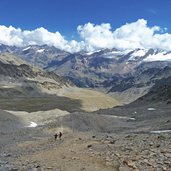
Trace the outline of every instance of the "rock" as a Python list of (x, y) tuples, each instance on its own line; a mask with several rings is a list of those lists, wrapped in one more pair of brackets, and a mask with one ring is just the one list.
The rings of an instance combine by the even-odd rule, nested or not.
[(149, 145), (152, 146), (155, 144), (152, 142), (151, 141)]
[(171, 158), (171, 153), (167, 153), (165, 154), (164, 154), (167, 158)]
[(119, 166), (119, 171), (131, 171), (131, 169), (127, 167), (121, 166), (120, 168)]
[(163, 140), (165, 140), (165, 136), (161, 135), (160, 136), (159, 134), (158, 139)]
[(107, 158), (105, 160), (108, 162), (110, 162), (114, 160), (109, 157), (105, 157)]
[(157, 144), (156, 147), (159, 148), (160, 146), (160, 144)]
[(40, 165), (37, 165), (36, 168), (40, 168)]
[(119, 161), (113, 161), (113, 164), (114, 170), (119, 171), (120, 171), (119, 168), (120, 168), (120, 164)]
[(19, 171), (19, 169), (17, 168), (13, 168), (10, 166), (4, 166), (0, 168), (0, 171)]
[(163, 166), (162, 165), (162, 170), (165, 171), (167, 171), (167, 168)]
[(72, 157), (72, 160), (79, 160), (81, 158), (77, 157)]
[(65, 156), (61, 156), (62, 160), (63, 159), (67, 158)]
[(154, 166), (146, 159), (144, 159), (144, 163), (145, 163), (149, 166)]
[(168, 101), (167, 99), (167, 104), (170, 104), (171, 103), (171, 99), (169, 99)]
[(110, 140), (109, 143), (111, 144), (115, 144), (115, 140)]
[(9, 162), (0, 160), (0, 165), (3, 165), (8, 163)]
[(8, 171), (19, 171), (19, 169), (17, 168), (10, 168), (12, 169)]
[(3, 153), (1, 154), (0, 155), (2, 157), (10, 157), (11, 155), (12, 154)]
[(171, 166), (171, 162), (169, 161), (164, 161), (164, 164), (169, 165)]
[(47, 167), (48, 170), (52, 170), (54, 168), (52, 167)]
[(69, 150), (73, 153), (75, 153), (75, 151), (73, 149)]
[(128, 138), (132, 138), (132, 136), (130, 135), (125, 136), (126, 140)]
[(113, 163), (108, 161), (106, 162), (106, 166), (113, 166)]
[(115, 152), (115, 155), (119, 158), (122, 156), (117, 152)]
[(160, 153), (166, 153), (168, 151), (161, 149)]
[(135, 161), (136, 161), (140, 160), (140, 156), (135, 156), (130, 160)]
[(88, 147), (86, 148), (91, 148), (93, 146), (90, 144), (86, 146)]
[(131, 151), (134, 150), (130, 147), (125, 147), (125, 150)]
[(125, 164), (130, 167), (134, 169), (138, 169), (137, 168), (135, 164), (132, 160), (125, 160), (124, 159), (123, 164)]

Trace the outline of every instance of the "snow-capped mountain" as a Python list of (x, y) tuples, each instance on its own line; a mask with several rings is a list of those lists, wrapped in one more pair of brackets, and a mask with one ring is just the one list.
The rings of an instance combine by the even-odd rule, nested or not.
[(0, 47), (0, 53), (7, 53), (5, 52), (11, 53), (18, 56), (23, 59), (32, 64), (35, 65), (39, 66), (43, 68), (43, 67), (47, 66), (47, 64), (53, 60), (57, 59), (57, 58), (61, 60), (62, 59), (68, 55), (69, 55), (69, 53), (56, 48), (54, 46), (50, 47), (46, 45), (39, 46), (37, 45), (32, 45), (24, 47), (21, 47), (9, 46), (1, 44)]
[(12, 53), (28, 61), (29, 62), (36, 64), (43, 67), (48, 67), (48, 63), (50, 63), (53, 61), (58, 60), (56, 61), (61, 61), (70, 55), (74, 55), (76, 56), (81, 55), (82, 59), (91, 58), (95, 58), (97, 57), (110, 59), (119, 62), (124, 61), (128, 62), (132, 61), (136, 62), (140, 61), (142, 62), (163, 61), (171, 61), (171, 51), (167, 51), (156, 49), (145, 49), (125, 50), (119, 50), (114, 48), (112, 49), (106, 49), (100, 50), (93, 52), (80, 52), (72, 54), (71, 54), (67, 52), (56, 48), (57, 47), (51, 46), (52, 47), (45, 45), (40, 46), (36, 45), (32, 45), (24, 47), (6, 46), (8, 45), (0, 44), (0, 53), (6, 53), (4, 52)]
[[(144, 49), (126, 50), (108, 49), (105, 50), (96, 52), (87, 53), (87, 55), (91, 56), (94, 55), (99, 55), (99, 57), (109, 58), (112, 59), (116, 59), (121, 60), (121, 58), (125, 58), (125, 60), (130, 61), (140, 61), (144, 62), (161, 61), (171, 61), (171, 52), (169, 51), (158, 50), (150, 49)], [(127, 58), (124, 57), (126, 56)]]
[[(68, 78), (74, 82), (78, 86), (87, 87), (106, 88), (109, 92), (118, 91), (124, 91), (134, 86), (140, 87), (152, 85), (156, 80), (169, 75), (170, 74), (171, 60), (171, 52), (157, 49), (146, 49), (124, 50), (120, 50), (115, 48), (111, 49), (106, 49), (100, 50), (93, 52), (81, 52), (72, 54), (58, 49), (54, 47), (50, 47), (46, 45), (41, 46), (35, 45), (24, 47), (13, 47), (0, 44), (0, 53), (9, 53), (14, 54), (32, 64), (40, 66), (45, 69), (50, 71), (54, 71), (55, 73)], [(167, 70), (164, 68), (168, 67)], [(163, 74), (160, 72), (163, 71)]]

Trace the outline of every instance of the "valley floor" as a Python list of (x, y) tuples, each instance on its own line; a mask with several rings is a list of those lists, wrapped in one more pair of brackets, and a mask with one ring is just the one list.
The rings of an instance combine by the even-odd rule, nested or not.
[(40, 130), (35, 131), (25, 130), (25, 133), (23, 132), (16, 138), (17, 134), (7, 135), (8, 134), (0, 136), (0, 141), (7, 139), (4, 145), (1, 144), (0, 153), (0, 170), (4, 171), (8, 170), (33, 171), (44, 171), (48, 170), (57, 171), (79, 171), (83, 170), (88, 171), (168, 171), (171, 167), (171, 144), (170, 140), (171, 136), (170, 134), (164, 134), (160, 135), (156, 134), (103, 134), (88, 132), (84, 133), (78, 132), (64, 132), (64, 135), (61, 140), (54, 140), (53, 134), (39, 134)]
[[(57, 109), (46, 111), (29, 112), (6, 111), (0, 110), (0, 171), (44, 171), (48, 170), (57, 171), (79, 171), (83, 170), (88, 171), (169, 171), (171, 167), (171, 133), (169, 132), (171, 127), (170, 105), (164, 104), (150, 104), (137, 107), (134, 105), (114, 108), (110, 110), (102, 110), (92, 113), (79, 112), (71, 113)], [(54, 140), (54, 134), (59, 131), (63, 132), (62, 140)], [(33, 123), (33, 127), (28, 127), (31, 122), (38, 124), (37, 128)], [(158, 132), (150, 132), (152, 131), (160, 131)]]

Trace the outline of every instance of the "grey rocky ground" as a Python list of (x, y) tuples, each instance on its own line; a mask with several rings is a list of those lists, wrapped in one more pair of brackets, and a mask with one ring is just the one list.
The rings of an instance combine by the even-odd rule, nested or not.
[[(1, 122), (0, 127), (7, 128), (0, 131), (0, 171), (26, 171), (44, 171), (49, 170), (58, 171), (81, 171), (79, 170), (93, 171), (167, 171), (171, 170), (171, 133), (152, 133), (149, 131), (166, 130), (170, 130), (171, 126), (170, 105), (164, 104), (156, 104), (156, 106), (153, 105), (118, 107), (111, 110), (102, 110), (95, 113), (88, 113), (80, 112), (69, 114), (55, 118), (50, 118), (49, 122), (34, 128), (28, 128), (23, 126), (20, 119), (14, 116), (9, 118), (10, 114), (0, 111), (1, 116), (9, 116)], [(64, 132), (62, 140), (54, 141), (54, 133), (60, 130)], [(12, 130), (10, 128), (10, 123), (16, 123)], [(130, 118), (135, 118), (135, 120), (131, 120)], [(150, 107), (154, 109), (149, 110)], [(2, 123), (8, 123), (3, 125)]]
[(82, 133), (66, 133), (65, 134), (62, 140), (55, 141), (50, 135), (46, 136), (25, 138), (27, 139), (17, 142), (14, 140), (12, 144), (1, 147), (1, 158), (0, 160), (1, 170), (61, 170), (73, 171), (82, 170), (92, 171), (101, 170), (108, 171), (112, 170), (117, 171), (139, 171), (158, 171), (169, 171), (171, 167), (171, 144), (170, 140), (171, 136), (170, 134), (155, 135), (149, 134), (104, 134)]

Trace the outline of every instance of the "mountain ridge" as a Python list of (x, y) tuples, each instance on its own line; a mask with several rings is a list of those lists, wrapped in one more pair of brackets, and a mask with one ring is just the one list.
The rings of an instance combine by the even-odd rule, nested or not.
[[(148, 92), (150, 88), (154, 85), (156, 81), (162, 78), (168, 77), (171, 72), (171, 52), (158, 49), (146, 49), (124, 50), (119, 50), (115, 48), (99, 50), (94, 52), (78, 52), (72, 54), (58, 49), (54, 47), (50, 47), (46, 45), (39, 46), (35, 45), (24, 47), (13, 47), (2, 45), (1, 44), (0, 49), (1, 53), (7, 53), (14, 54), (33, 65), (37, 65), (43, 68), (47, 71), (52, 71), (59, 75), (68, 79), (72, 81), (76, 86), (86, 88), (91, 88), (99, 90), (108, 93), (113, 96), (118, 95), (122, 97), (131, 92), (136, 92), (132, 100), (138, 98)], [(125, 101), (129, 99), (127, 97)]]

